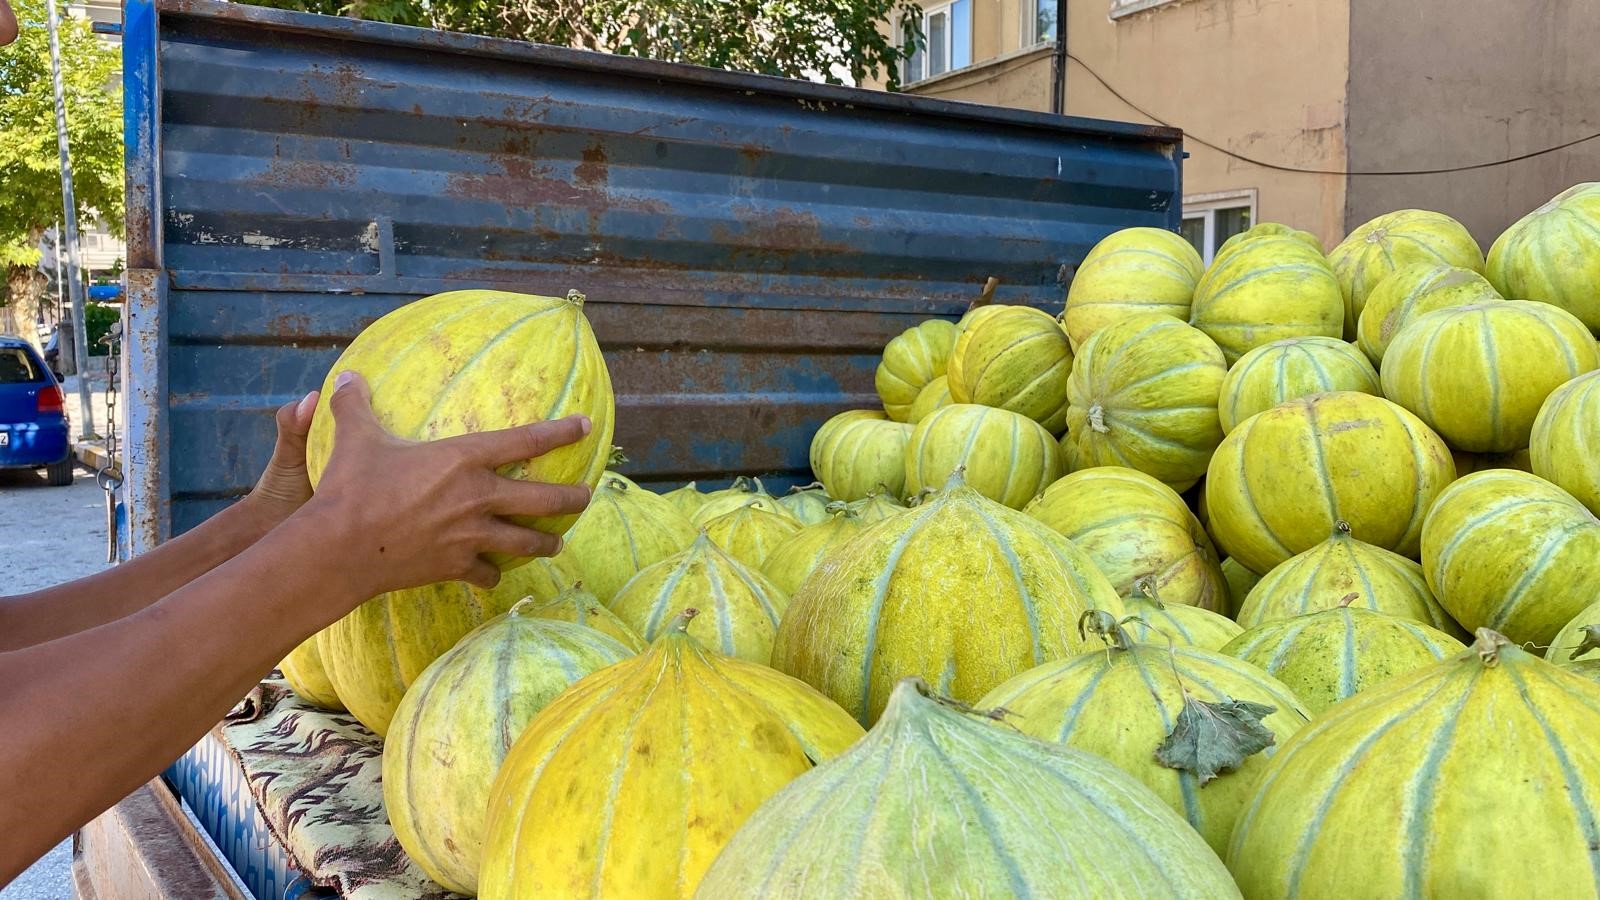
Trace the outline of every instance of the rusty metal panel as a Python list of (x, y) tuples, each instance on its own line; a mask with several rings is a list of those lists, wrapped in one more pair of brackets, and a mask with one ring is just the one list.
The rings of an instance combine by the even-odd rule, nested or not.
[(875, 405), (871, 377), (884, 342), (927, 315), (957, 316), (991, 275), (1001, 280), (997, 300), (1060, 308), (1060, 277), (1105, 233), (1133, 224), (1176, 228), (1181, 212), (1180, 133), (1167, 129), (1065, 118), (197, 0), (128, 0), (130, 256), (164, 272), (158, 312), (141, 323), (159, 341), (162, 387), (134, 396), (135, 431), (165, 466), (133, 515), (153, 542), (191, 526), (246, 489), (270, 450), (270, 409), (315, 386), (340, 348), (376, 316), (419, 295), (478, 286), (550, 294), (582, 289), (618, 388), (618, 439), (632, 458), (625, 470), (653, 484), (750, 473), (805, 479), (808, 437), (824, 417), (844, 407)]

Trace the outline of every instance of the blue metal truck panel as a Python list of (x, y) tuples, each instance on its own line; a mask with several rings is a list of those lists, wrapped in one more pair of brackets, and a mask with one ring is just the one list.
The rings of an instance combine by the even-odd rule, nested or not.
[(128, 161), (128, 485), (135, 552), (189, 528), (246, 490), (271, 449), (271, 409), (316, 386), (343, 346), (370, 320), (416, 296), (473, 286), (552, 294), (581, 289), (618, 390), (618, 440), (632, 460), (624, 470), (651, 484), (748, 473), (804, 478), (810, 434), (833, 411), (877, 404), (871, 380), (883, 343), (928, 315), (957, 316), (993, 275), (999, 301), (1060, 308), (1061, 278), (1107, 232), (1132, 225), (1176, 228), (1181, 212), (1181, 133), (1169, 129), (1082, 120), (200, 0), (128, 0), (124, 40)]

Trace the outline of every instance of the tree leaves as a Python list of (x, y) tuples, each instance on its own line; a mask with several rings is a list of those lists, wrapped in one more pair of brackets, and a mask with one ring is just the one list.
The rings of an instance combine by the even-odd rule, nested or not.
[(1195, 774), (1203, 786), (1220, 773), (1236, 769), (1250, 756), (1274, 745), (1274, 734), (1262, 724), (1262, 718), (1277, 711), (1273, 706), (1228, 698), (1219, 703), (1197, 700), (1186, 692), (1183, 707), (1172, 730), (1155, 752), (1156, 760), (1166, 766)]

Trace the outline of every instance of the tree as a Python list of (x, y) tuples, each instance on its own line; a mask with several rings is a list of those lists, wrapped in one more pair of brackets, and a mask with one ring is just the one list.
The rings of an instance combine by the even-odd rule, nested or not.
[[(31, 328), (43, 280), (36, 268), (42, 232), (62, 218), (63, 207), (49, 43), (46, 0), (11, 0), (21, 30), (17, 42), (0, 51), (0, 263), (7, 275), (0, 301), (9, 308), (12, 328)], [(119, 54), (93, 35), (89, 23), (67, 15), (64, 4), (59, 6), (61, 54), (76, 204), (81, 222), (94, 217), (120, 233), (123, 207), (123, 152)]]
[(905, 41), (894, 40), (893, 24), (917, 22), (920, 8), (913, 0), (251, 0), (260, 5), (410, 25), (476, 33), (662, 60), (781, 76), (818, 78), (840, 84), (844, 73), (855, 83), (882, 78), (892, 90), (899, 86), (899, 65), (912, 45), (921, 41), (920, 31), (910, 28)]

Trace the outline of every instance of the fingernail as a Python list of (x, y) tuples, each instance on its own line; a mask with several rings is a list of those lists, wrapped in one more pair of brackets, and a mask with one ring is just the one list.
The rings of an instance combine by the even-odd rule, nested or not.
[(554, 555), (560, 554), (564, 548), (565, 544), (564, 537), (558, 539), (556, 550)]
[(347, 370), (339, 373), (335, 380), (334, 385), (335, 389), (337, 390), (342, 388), (352, 381), (355, 376), (353, 371)]
[(317, 392), (314, 391), (307, 394), (296, 406), (295, 414), (297, 419), (303, 419), (309, 410), (315, 405), (317, 398)]
[(579, 419), (580, 423), (580, 427), (582, 434), (587, 435), (591, 433), (593, 426), (592, 422), (588, 416), (580, 416)]

